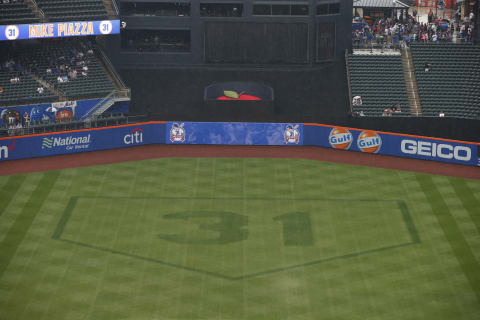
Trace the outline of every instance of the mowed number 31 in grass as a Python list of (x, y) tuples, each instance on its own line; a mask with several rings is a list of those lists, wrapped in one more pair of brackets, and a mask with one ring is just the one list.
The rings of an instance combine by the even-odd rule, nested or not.
[[(178, 220), (186, 220), (194, 218), (217, 218), (219, 222), (206, 224), (202, 223), (198, 225), (199, 229), (214, 231), (218, 232), (218, 236), (211, 238), (192, 238), (182, 234), (162, 234), (158, 236), (162, 239), (178, 243), (191, 244), (223, 244), (236, 242), (246, 240), (249, 234), (248, 229), (248, 216), (243, 215), (231, 212), (203, 212), (188, 211), (164, 215), (163, 219)], [(274, 217), (273, 220), (282, 223), (283, 237), (285, 246), (312, 246), (314, 243), (311, 218), (311, 214), (307, 212), (293, 212)]]

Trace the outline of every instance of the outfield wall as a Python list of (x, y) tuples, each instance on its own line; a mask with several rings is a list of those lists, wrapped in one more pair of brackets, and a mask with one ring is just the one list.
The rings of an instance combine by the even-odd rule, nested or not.
[(266, 145), (315, 146), (361, 152), (460, 164), (480, 167), (479, 150), (480, 144), (468, 142), (358, 129), (317, 124), (299, 123), (252, 123), (230, 122), (173, 122), (153, 121), (144, 123), (132, 124), (110, 127), (4, 138), (0, 138), (0, 161), (111, 149), (150, 144), (190, 144), (213, 145)]

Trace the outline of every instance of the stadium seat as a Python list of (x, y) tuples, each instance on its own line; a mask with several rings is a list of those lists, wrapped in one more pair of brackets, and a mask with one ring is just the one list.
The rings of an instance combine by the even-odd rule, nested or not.
[(0, 5), (0, 25), (11, 24), (21, 24), (34, 23), (39, 21), (39, 19), (35, 17), (35, 15), (32, 11), (26, 4), (22, 3), (5, 3), (1, 2)]
[[(414, 43), (411, 47), (412, 54), (422, 108), (424, 116), (438, 116), (441, 111), (445, 113), (445, 116), (473, 118), (480, 118), (480, 85), (480, 46), (475, 46), (471, 44), (418, 44)], [(424, 65), (428, 62), (431, 66), (429, 72), (425, 72)]]
[(363, 102), (362, 106), (354, 106), (352, 111), (357, 112), (363, 111), (366, 116), (381, 116), (385, 108), (388, 108), (400, 104), (403, 115), (410, 115), (408, 99), (403, 72), (402, 60), (400, 55), (360, 55), (357, 54), (348, 56), (348, 62), (350, 77), (351, 92), (352, 96), (361, 96)]
[(104, 4), (102, 0), (79, 0), (81, 1), (73, 0), (37, 0), (37, 4), (44, 12), (46, 17), (51, 21), (75, 21), (102, 20), (107, 18), (107, 13)]

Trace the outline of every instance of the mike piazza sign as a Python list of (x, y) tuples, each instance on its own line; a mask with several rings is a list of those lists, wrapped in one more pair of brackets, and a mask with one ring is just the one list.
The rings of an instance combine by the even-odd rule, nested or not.
[(32, 24), (10, 25), (0, 26), (0, 40), (11, 40), (34, 39), (65, 37), (99, 35), (118, 34), (120, 31), (120, 20), (104, 20), (102, 21), (84, 21), (66, 22), (54, 23)]

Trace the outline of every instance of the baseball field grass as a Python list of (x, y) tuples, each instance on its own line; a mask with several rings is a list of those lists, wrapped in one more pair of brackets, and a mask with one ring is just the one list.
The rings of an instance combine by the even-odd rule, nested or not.
[(0, 177), (0, 319), (70, 320), (81, 319), (428, 319), (480, 319), (480, 181), (391, 170), (298, 159), (220, 158), (165, 158)]

